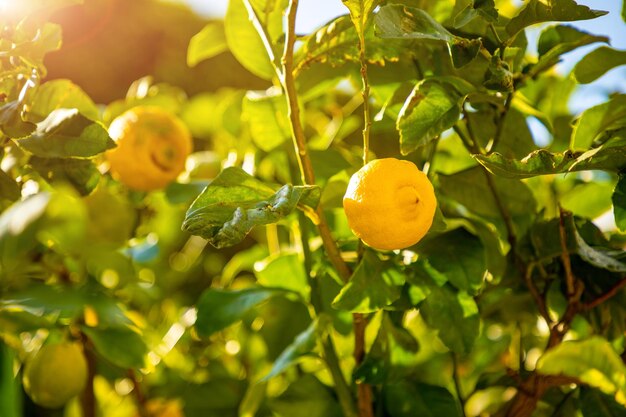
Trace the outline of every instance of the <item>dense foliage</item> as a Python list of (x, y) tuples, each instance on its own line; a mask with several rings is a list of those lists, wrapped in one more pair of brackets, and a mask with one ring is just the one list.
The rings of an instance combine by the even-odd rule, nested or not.
[[(62, 33), (50, 17), (59, 7), (78, 6), (79, 0), (27, 1), (21, 3), (28, 14), (0, 16), (0, 168), (0, 416), (42, 416), (306, 416), (389, 417), (554, 416), (626, 416), (626, 252), (626, 95), (613, 93), (603, 103), (573, 115), (567, 103), (579, 84), (589, 83), (626, 61), (626, 52), (610, 47), (608, 38), (581, 31), (567, 22), (597, 18), (605, 14), (569, 0), (527, 0), (520, 9), (508, 0), (343, 0), (347, 13), (309, 34), (294, 33), (298, 0), (231, 0), (224, 22), (212, 22), (190, 40), (186, 61), (192, 67), (229, 50), (245, 69), (266, 82), (267, 90), (221, 89), (189, 96), (178, 86), (141, 78), (131, 85), (125, 98), (98, 105), (71, 79), (47, 79), (44, 57), (62, 47)], [(413, 160), (433, 181), (439, 204), (432, 229), (420, 243), (402, 251), (376, 251), (359, 242), (347, 225), (341, 202), (351, 175), (370, 159), (389, 156)], [(115, 146), (106, 129), (115, 117), (136, 106), (158, 106), (180, 117), (194, 135), (194, 153), (188, 158), (185, 172), (163, 190), (138, 193), (112, 178), (103, 154)], [(23, 368), (42, 346), (66, 340), (81, 343), (89, 374), (84, 392), (58, 410), (35, 405), (22, 387)], [(588, 44), (600, 44), (566, 76), (554, 70), (562, 55)], [(530, 55), (526, 28), (546, 22), (536, 42), (537, 56)], [(543, 125), (546, 138), (529, 129), (530, 119)], [(616, 224), (596, 221), (609, 215)]]

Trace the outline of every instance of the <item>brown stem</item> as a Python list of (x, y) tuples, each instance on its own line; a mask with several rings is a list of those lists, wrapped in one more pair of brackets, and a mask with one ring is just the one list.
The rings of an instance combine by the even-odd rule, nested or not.
[(590, 310), (598, 306), (616, 295), (622, 288), (626, 287), (626, 277), (623, 278), (616, 284), (605, 293), (599, 297), (592, 301), (583, 305), (584, 310)]
[(567, 245), (567, 237), (565, 229), (565, 214), (562, 208), (559, 206), (559, 230), (561, 250), (561, 258), (565, 271), (566, 284), (567, 294), (568, 300), (571, 300), (574, 295), (575, 291), (575, 279), (572, 271), (571, 262)]
[(513, 94), (511, 91), (507, 96), (502, 112), (497, 124), (496, 128), (496, 132), (493, 139), (490, 144), (489, 149), (488, 147), (487, 153), (493, 152), (497, 146), (502, 136), (503, 131), (505, 122), (511, 106), (513, 99)]
[[(283, 54), (281, 60), (283, 70), (278, 72), (286, 97), (294, 147), (303, 183), (309, 185), (315, 184), (315, 177), (311, 161), (307, 151), (306, 140), (300, 118), (300, 110), (293, 72), (293, 52), (296, 39), (295, 30), (296, 15), (298, 6), (298, 0), (290, 0), (287, 12), (287, 29)], [(344, 282), (348, 282), (352, 274), (350, 269), (343, 259), (327, 223), (321, 203), (316, 210), (318, 219), (316, 224), (326, 252), (332, 264)], [(359, 417), (371, 417), (371, 388), (359, 386), (358, 391)], [(364, 352), (365, 341), (364, 336), (366, 322), (355, 317), (354, 325), (355, 333), (355, 352)], [(370, 414), (363, 414), (361, 410), (361, 403), (367, 401)], [(344, 414), (352, 411), (344, 408)], [(357, 361), (357, 366), (362, 362)]]
[(136, 402), (138, 413), (140, 417), (149, 417), (149, 414), (146, 408), (146, 399), (139, 381), (133, 369), (129, 369), (127, 373), (129, 378), (133, 384), (133, 392)]
[(96, 402), (94, 388), (94, 379), (96, 375), (96, 358), (92, 343), (85, 334), (81, 332), (81, 340), (83, 347), (83, 352), (87, 365), (87, 381), (81, 396), (82, 417), (96, 417)]
[(572, 377), (559, 375), (542, 375), (534, 372), (530, 377), (523, 382), (519, 387), (517, 393), (511, 402), (506, 413), (506, 417), (531, 417), (536, 408), (538, 402), (544, 394), (549, 388), (573, 384), (580, 384), (580, 380)]

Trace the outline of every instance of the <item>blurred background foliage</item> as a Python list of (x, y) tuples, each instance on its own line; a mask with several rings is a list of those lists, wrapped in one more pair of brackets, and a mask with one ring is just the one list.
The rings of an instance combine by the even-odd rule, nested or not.
[[(499, 14), (494, 30), (489, 29), (491, 1), (388, 1), (420, 8), (451, 31), (437, 36), (482, 40), (482, 54), (473, 54), (472, 42), (460, 46), (453, 62), (446, 43), (376, 37), (371, 27), (367, 33), (373, 114), (372, 153), (379, 157), (400, 155), (432, 170), (441, 208), (429, 239), (409, 251), (381, 255), (371, 251), (366, 257), (382, 280), (372, 280), (363, 270), (355, 276), (363, 288), (346, 290), (321, 250), (311, 222), (292, 215), (253, 230), (241, 243), (219, 250), (180, 228), (193, 201), (228, 166), (242, 169), (274, 192), (278, 184), (298, 183), (286, 105), (265, 51), (249, 39), (251, 28), (241, 23), (241, 1), (233, 1), (230, 30), (220, 19), (207, 20), (178, 3), (147, 0), (90, 0), (54, 11), (46, 8), (56, 2), (20, 2), (36, 6), (24, 25), (5, 19), (0, 46), (0, 128), (4, 145), (0, 172), (0, 378), (0, 416), (84, 416), (86, 397), (74, 399), (63, 411), (37, 407), (21, 390), (21, 364), (46, 341), (67, 338), (83, 340), (91, 365), (97, 414), (105, 417), (158, 416), (339, 416), (343, 413), (317, 339), (331, 333), (345, 377), (375, 385), (377, 416), (495, 416), (514, 396), (520, 383), (541, 368), (551, 375), (582, 369), (593, 374), (580, 385), (551, 386), (538, 404), (535, 416), (623, 416), (624, 293), (616, 291), (607, 302), (572, 317), (567, 338), (578, 339), (541, 362), (550, 332), (513, 256), (519, 256), (538, 285), (550, 317), (561, 318), (568, 309), (559, 221), (569, 237), (566, 251), (585, 290), (579, 301), (588, 304), (612, 291), (624, 276), (624, 182), (617, 174), (624, 166), (624, 85), (611, 87), (599, 109), (581, 113), (593, 104), (573, 106), (579, 90), (575, 76), (552, 70), (562, 53), (606, 39), (542, 27), (544, 46), (533, 56), (540, 35), (530, 30), (514, 37), (506, 25), (520, 11), (520, 2), (496, 1)], [(362, 110), (356, 33), (345, 16), (316, 31), (302, 31), (296, 58), (296, 74), (311, 158), (334, 237), (355, 269), (358, 246), (342, 212), (341, 200), (349, 177), (360, 165)], [(127, 109), (141, 105), (158, 105), (178, 115), (193, 132), (194, 150), (180, 179), (163, 190), (150, 193), (132, 192), (109, 176), (101, 153), (110, 145), (104, 127)], [(426, 77), (438, 79), (416, 94), (440, 96), (469, 99), (468, 110), (424, 133), (416, 119), (404, 120), (403, 109), (417, 82)], [(351, 312), (369, 313), (366, 361), (354, 369)], [(497, 173), (494, 186), (502, 195), (519, 241), (512, 252), (506, 223), (483, 174), (482, 165)], [(495, 149), (505, 159), (472, 157), (465, 138), (474, 134), (477, 148), (491, 148), (494, 135), (502, 138)], [(49, 125), (91, 144), (70, 148), (61, 140), (46, 148), (37, 139), (58, 140)], [(302, 234), (314, 248), (308, 266), (303, 261)], [(66, 108), (77, 109), (56, 125), (49, 115)], [(311, 291), (319, 291), (323, 314), (313, 313)], [(584, 117), (588, 134), (578, 137), (573, 129)], [(594, 59), (593, 74), (613, 67)], [(521, 159), (536, 151), (534, 164), (520, 165)], [(271, 11), (283, 2), (257, 1)], [(237, 190), (238, 184), (224, 173), (220, 178)], [(501, 37), (512, 42), (501, 57)], [(307, 277), (314, 276), (319, 288), (311, 290)], [(576, 163), (581, 171), (559, 175)], [(508, 103), (504, 97), (514, 89), (517, 98)], [(465, 25), (454, 20), (465, 11)], [(560, 217), (557, 204), (570, 213)]]

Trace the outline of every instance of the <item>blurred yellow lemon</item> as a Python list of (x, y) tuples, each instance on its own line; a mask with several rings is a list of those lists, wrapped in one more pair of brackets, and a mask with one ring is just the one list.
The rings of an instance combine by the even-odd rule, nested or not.
[(343, 204), (349, 225), (353, 232), (368, 245), (378, 250), (390, 250), (406, 248), (415, 244), (422, 239), (432, 225), (437, 203), (432, 184), (425, 174), (412, 162), (393, 158), (372, 160), (352, 176), (343, 199)]
[(70, 342), (62, 342), (45, 345), (27, 362), (23, 376), (24, 389), (35, 403), (46, 408), (60, 408), (72, 398), (81, 393), (86, 384), (88, 373), (86, 361), (81, 347), (78, 343)]
[(188, 129), (179, 119), (167, 111), (157, 107), (140, 106), (131, 109), (114, 119), (109, 128), (109, 134), (116, 143), (117, 147), (106, 152), (106, 156), (109, 162), (112, 175), (131, 189), (142, 191), (150, 191), (163, 188), (175, 179), (184, 170), (186, 158), (192, 152), (192, 140)]

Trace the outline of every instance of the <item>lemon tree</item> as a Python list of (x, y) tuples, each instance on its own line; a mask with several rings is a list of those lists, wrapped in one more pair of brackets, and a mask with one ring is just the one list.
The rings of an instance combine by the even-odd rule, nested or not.
[(472, 1), (347, 0), (315, 3), (318, 9), (334, 5), (344, 13), (308, 32), (299, 23), (309, 0), (230, 0), (224, 19), (207, 21), (176, 2), (132, 1), (32, 0), (0, 4), (0, 417), (81, 417), (253, 417), (412, 417), (611, 417), (625, 415), (626, 245), (626, 103), (623, 88), (625, 30), (622, 2), (596, 2), (598, 11), (584, 0)]

